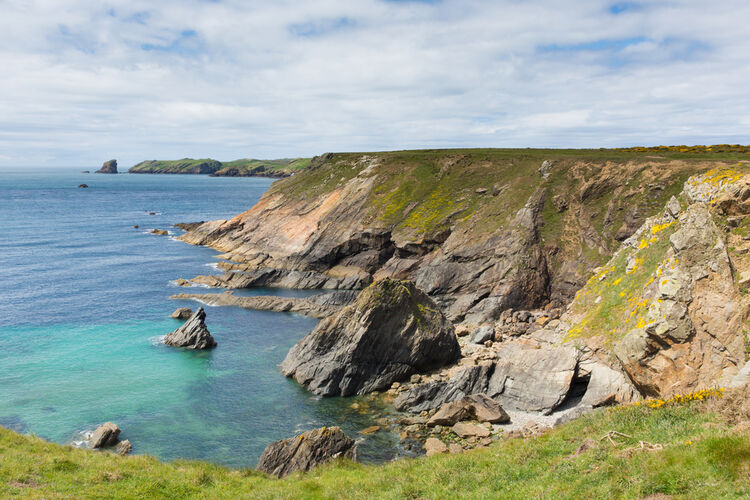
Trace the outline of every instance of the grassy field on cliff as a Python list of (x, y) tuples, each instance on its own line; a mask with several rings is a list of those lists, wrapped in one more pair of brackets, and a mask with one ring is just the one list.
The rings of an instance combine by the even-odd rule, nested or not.
[(282, 480), (271, 479), (253, 470), (232, 470), (204, 463), (185, 461), (163, 463), (146, 456), (124, 457), (64, 447), (0, 429), (0, 497), (7, 498), (455, 498), (639, 498), (662, 494), (672, 498), (747, 498), (750, 493), (750, 436), (745, 422), (744, 431), (705, 408), (705, 401), (649, 407), (643, 405), (601, 410), (560, 427), (541, 437), (500, 441), (486, 449), (460, 454), (401, 460), (380, 466), (340, 463), (329, 464), (307, 474)]

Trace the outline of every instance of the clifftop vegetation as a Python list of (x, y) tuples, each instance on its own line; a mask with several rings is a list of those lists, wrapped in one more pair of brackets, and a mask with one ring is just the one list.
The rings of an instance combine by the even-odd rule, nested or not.
[(186, 158), (179, 160), (160, 160), (142, 161), (129, 169), (130, 173), (193, 174), (207, 174), (215, 176), (255, 176), (286, 177), (303, 169), (311, 163), (309, 158), (286, 159), (270, 160), (242, 159), (226, 162), (222, 162), (211, 159), (197, 159)]

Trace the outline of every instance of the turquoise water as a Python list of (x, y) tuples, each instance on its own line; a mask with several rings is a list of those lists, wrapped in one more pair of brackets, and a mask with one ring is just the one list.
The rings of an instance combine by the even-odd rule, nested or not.
[[(214, 271), (206, 266), (217, 260), (215, 250), (191, 246), (167, 237), (148, 234), (150, 228), (174, 230), (173, 223), (226, 218), (250, 207), (272, 183), (271, 179), (191, 176), (81, 174), (77, 168), (64, 170), (0, 171), (0, 219), (4, 223), (0, 255), (0, 425), (62, 443), (72, 443), (104, 421), (115, 421), (138, 453), (151, 454), (163, 459), (197, 458), (233, 466), (254, 466), (264, 447), (271, 442), (320, 425), (340, 425), (352, 437), (373, 421), (348, 408), (354, 400), (347, 398), (319, 399), (279, 373), (276, 367), (291, 346), (315, 326), (316, 320), (297, 315), (220, 307), (207, 307), (207, 324), (219, 345), (208, 353), (167, 348), (157, 340), (180, 324), (168, 316), (178, 306), (196, 307), (196, 303), (170, 300), (168, 296), (181, 290), (172, 281)], [(394, 456), (397, 437), (381, 432), (360, 444), (365, 460), (380, 461)], [(300, 295), (310, 293), (290, 290), (254, 290), (243, 293)], [(89, 189), (75, 188), (85, 182)]]

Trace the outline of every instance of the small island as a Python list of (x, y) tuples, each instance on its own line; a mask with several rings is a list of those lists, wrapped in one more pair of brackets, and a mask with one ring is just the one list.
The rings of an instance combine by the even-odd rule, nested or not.
[(116, 174), (118, 173), (117, 166), (117, 159), (113, 159), (103, 163), (102, 167), (98, 170), (94, 173)]

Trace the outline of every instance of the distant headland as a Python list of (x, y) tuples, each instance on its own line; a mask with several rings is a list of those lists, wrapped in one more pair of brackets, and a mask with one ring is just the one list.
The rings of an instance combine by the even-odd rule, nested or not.
[(278, 159), (274, 160), (242, 159), (226, 162), (222, 162), (212, 159), (197, 159), (185, 158), (178, 160), (153, 160), (140, 162), (129, 169), (129, 173), (172, 174), (198, 174), (214, 176), (239, 177), (288, 177), (308, 166), (311, 158)]

